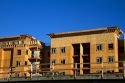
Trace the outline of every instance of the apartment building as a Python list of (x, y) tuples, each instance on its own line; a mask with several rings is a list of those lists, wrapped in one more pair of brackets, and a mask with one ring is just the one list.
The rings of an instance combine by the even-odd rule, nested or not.
[[(34, 72), (32, 71), (36, 72), (40, 69), (38, 64), (40, 64), (40, 60), (41, 60), (40, 56), (40, 51), (42, 48), (43, 43), (39, 40), (36, 39), (30, 35), (24, 34), (25, 35), (12, 36), (4, 37), (0, 37), (0, 77), (5, 77), (5, 78), (11, 75), (13, 77), (18, 77), (29, 76), (31, 71)], [(10, 75), (8, 74), (11, 73)]]
[[(102, 67), (106, 69), (102, 71), (105, 73), (106, 72), (119, 72), (118, 65), (119, 67), (118, 60), (118, 41), (119, 37), (122, 32), (120, 28), (116, 27), (105, 27), (107, 28), (102, 28), (87, 30), (76, 31), (60, 33), (50, 34), (47, 35), (51, 38), (51, 48), (50, 63), (54, 65), (52, 65), (55, 71), (60, 71), (67, 75), (73, 75), (75, 74), (74, 69), (78, 68), (76, 74), (80, 74), (81, 75), (89, 73), (100, 73)], [(61, 65), (55, 65), (57, 64), (63, 64)]]

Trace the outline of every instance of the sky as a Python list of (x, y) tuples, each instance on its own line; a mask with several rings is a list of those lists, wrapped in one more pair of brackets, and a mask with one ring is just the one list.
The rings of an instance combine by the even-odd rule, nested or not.
[(0, 0), (0, 36), (11, 36), (23, 34), (29, 34), (42, 41), (46, 43), (50, 43), (50, 39), (46, 34), (52, 33), (65, 32), (83, 30), (92, 29), (106, 27), (117, 26), (121, 28), (123, 32), (124, 30), (125, 32), (125, 0)]

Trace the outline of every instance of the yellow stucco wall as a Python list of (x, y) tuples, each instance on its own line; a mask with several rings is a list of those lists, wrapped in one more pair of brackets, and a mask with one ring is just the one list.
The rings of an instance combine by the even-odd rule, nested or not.
[[(8, 67), (10, 67), (11, 53), (12, 51), (9, 49), (13, 49), (13, 65), (11, 66), (16, 67), (11, 71), (15, 72), (19, 72), (21, 77), (24, 76), (24, 72), (28, 73), (27, 74), (27, 76), (29, 76), (29, 72), (28, 71), (30, 68), (30, 66), (27, 66), (32, 64), (31, 63), (29, 60), (29, 59), (31, 56), (31, 49), (30, 49), (31, 47), (37, 50), (43, 46), (39, 45), (35, 45), (29, 46), (31, 45), (27, 45), (21, 44), (23, 45), (14, 45), (13, 47), (13, 45), (2, 47), (0, 49), (0, 67), (1, 67), (0, 71), (1, 75), (0, 73), (0, 78), (6, 78), (10, 75), (6, 74), (1, 74), (4, 73), (10, 72), (10, 68)], [(33, 40), (34, 39), (32, 39), (28, 37), (24, 38), (20, 39), (22, 38), (14, 40), (13, 39), (13, 42), (17, 41), (24, 41), (29, 42)], [(17, 65), (17, 61), (20, 61), (20, 65), (19, 67), (15, 66)], [(18, 55), (17, 52), (19, 50), (21, 50), (21, 55)], [(26, 50), (28, 50), (28, 55), (26, 55)], [(25, 61), (27, 61), (27, 65), (25, 66)], [(7, 41), (3, 41), (3, 42), (0, 43), (9, 42)], [(10, 41), (12, 42), (10, 39), (9, 41)], [(9, 50), (4, 50), (7, 49)], [(7, 68), (2, 68), (5, 67)]]
[[(80, 63), (83, 63), (84, 58), (83, 60), (82, 58), (83, 52), (82, 52), (84, 48), (83, 49), (81, 43), (90, 43), (90, 59), (91, 63), (95, 63), (95, 64), (91, 64), (91, 68), (95, 68), (100, 67), (103, 65), (101, 64), (96, 64), (96, 58), (98, 56), (102, 56), (103, 62), (108, 62), (107, 61), (107, 57), (110, 56), (114, 56), (114, 61), (118, 61), (118, 43), (117, 36), (116, 34), (112, 32), (113, 33), (105, 33), (99, 34), (83, 35), (77, 36), (63, 37), (55, 38), (51, 38), (51, 48), (56, 48), (56, 54), (52, 54), (51, 52), (50, 61), (50, 62), (54, 59), (56, 59), (56, 63), (58, 64), (58, 63), (60, 64), (61, 59), (65, 59), (66, 60), (66, 64), (71, 63), (73, 63), (73, 49), (72, 44), (80, 44)], [(105, 67), (109, 68), (113, 68), (113, 69), (110, 70), (115, 70), (113, 71), (118, 72), (118, 69), (115, 69), (113, 67), (118, 67), (118, 63), (105, 63), (104, 66)], [(61, 65), (56, 65), (58, 66), (54, 66), (54, 69), (67, 68), (67, 69), (69, 68), (73, 68), (73, 65), (64, 65), (66, 66)], [(102, 51), (96, 51), (96, 44), (102, 44)], [(108, 50), (108, 44), (109, 44), (112, 43), (114, 44), (114, 49), (112, 50)], [(66, 48), (66, 52), (65, 54), (61, 54), (60, 48), (62, 47), (65, 47)], [(70, 74), (71, 75), (73, 74), (72, 70), (66, 70), (66, 74)], [(97, 71), (96, 68), (95, 70), (91, 70), (91, 73), (93, 73)], [(84, 66), (80, 65), (81, 68)], [(82, 71), (79, 72), (82, 74)]]

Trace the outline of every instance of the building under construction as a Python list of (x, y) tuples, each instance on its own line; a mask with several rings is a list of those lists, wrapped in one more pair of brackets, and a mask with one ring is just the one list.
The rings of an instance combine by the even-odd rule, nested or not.
[[(119, 61), (125, 61), (121, 59), (125, 56), (124, 49), (124, 40), (120, 41), (119, 38), (121, 34), (123, 34), (122, 30), (120, 28), (116, 27), (109, 27), (105, 28), (102, 28), (90, 30), (85, 30), (69, 32), (59, 33), (53, 34), (48, 34), (48, 35), (51, 39), (51, 48), (50, 63), (54, 64), (56, 64), (51, 66), (54, 66), (54, 70), (56, 71), (60, 70), (62, 72), (66, 75), (75, 75), (73, 74), (80, 75), (94, 73), (100, 73), (102, 72), (102, 68), (106, 68), (103, 71), (103, 73), (112, 72), (110, 73), (119, 72), (124, 72), (120, 70), (119, 71), (119, 67), (123, 67), (123, 63), (119, 63)], [(63, 64), (61, 65), (55, 65), (57, 64)], [(76, 71), (76, 72), (73, 71), (77, 70)]]
[[(119, 77), (125, 77), (125, 37), (124, 39), (120, 39), (120, 35), (123, 35), (123, 31), (118, 27), (107, 27), (105, 28), (100, 28), (96, 29), (86, 30), (67, 32), (62, 33), (48, 34), (48, 35), (51, 39), (51, 45), (48, 46), (44, 43), (40, 41), (29, 35), (10, 36), (6, 37), (0, 37), (0, 79), (3, 78), (14, 78), (12, 79), (24, 77), (29, 77), (33, 79), (39, 78), (40, 79), (75, 79), (83, 79), (87, 77), (83, 75), (95, 76), (96, 79), (105, 77), (108, 78), (107, 73), (110, 73), (111, 79), (112, 78)], [(111, 74), (116, 75), (115, 77), (112, 76)], [(86, 78), (90, 79), (93, 77), (88, 77)]]
[(18, 77), (29, 76), (31, 71), (32, 72), (34, 71), (36, 72), (40, 70), (39, 63), (40, 65), (41, 57), (43, 55), (40, 55), (40, 51), (42, 48), (43, 44), (44, 43), (39, 40), (38, 40), (31, 36), (26, 34), (27, 35), (12, 36), (4, 37), (0, 37), (0, 78), (5, 78), (9, 77), (9, 76), (11, 72), (11, 77)]

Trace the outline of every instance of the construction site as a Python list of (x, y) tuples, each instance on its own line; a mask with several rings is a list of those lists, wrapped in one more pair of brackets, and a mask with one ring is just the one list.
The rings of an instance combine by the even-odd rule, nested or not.
[(0, 82), (17, 81), (29, 81), (38, 80), (36, 81), (43, 80), (69, 80), (100, 79), (125, 79), (125, 44), (125, 40), (124, 38), (120, 39), (120, 35), (124, 35), (124, 33), (120, 28), (116, 27), (105, 27), (107, 28), (102, 28), (90, 30), (85, 30), (69, 32), (60, 33), (52, 34), (46, 34), (51, 38), (51, 42), (50, 46), (48, 46), (43, 42), (35, 38), (30, 35), (25, 34), (25, 35), (2, 37), (0, 39)]

